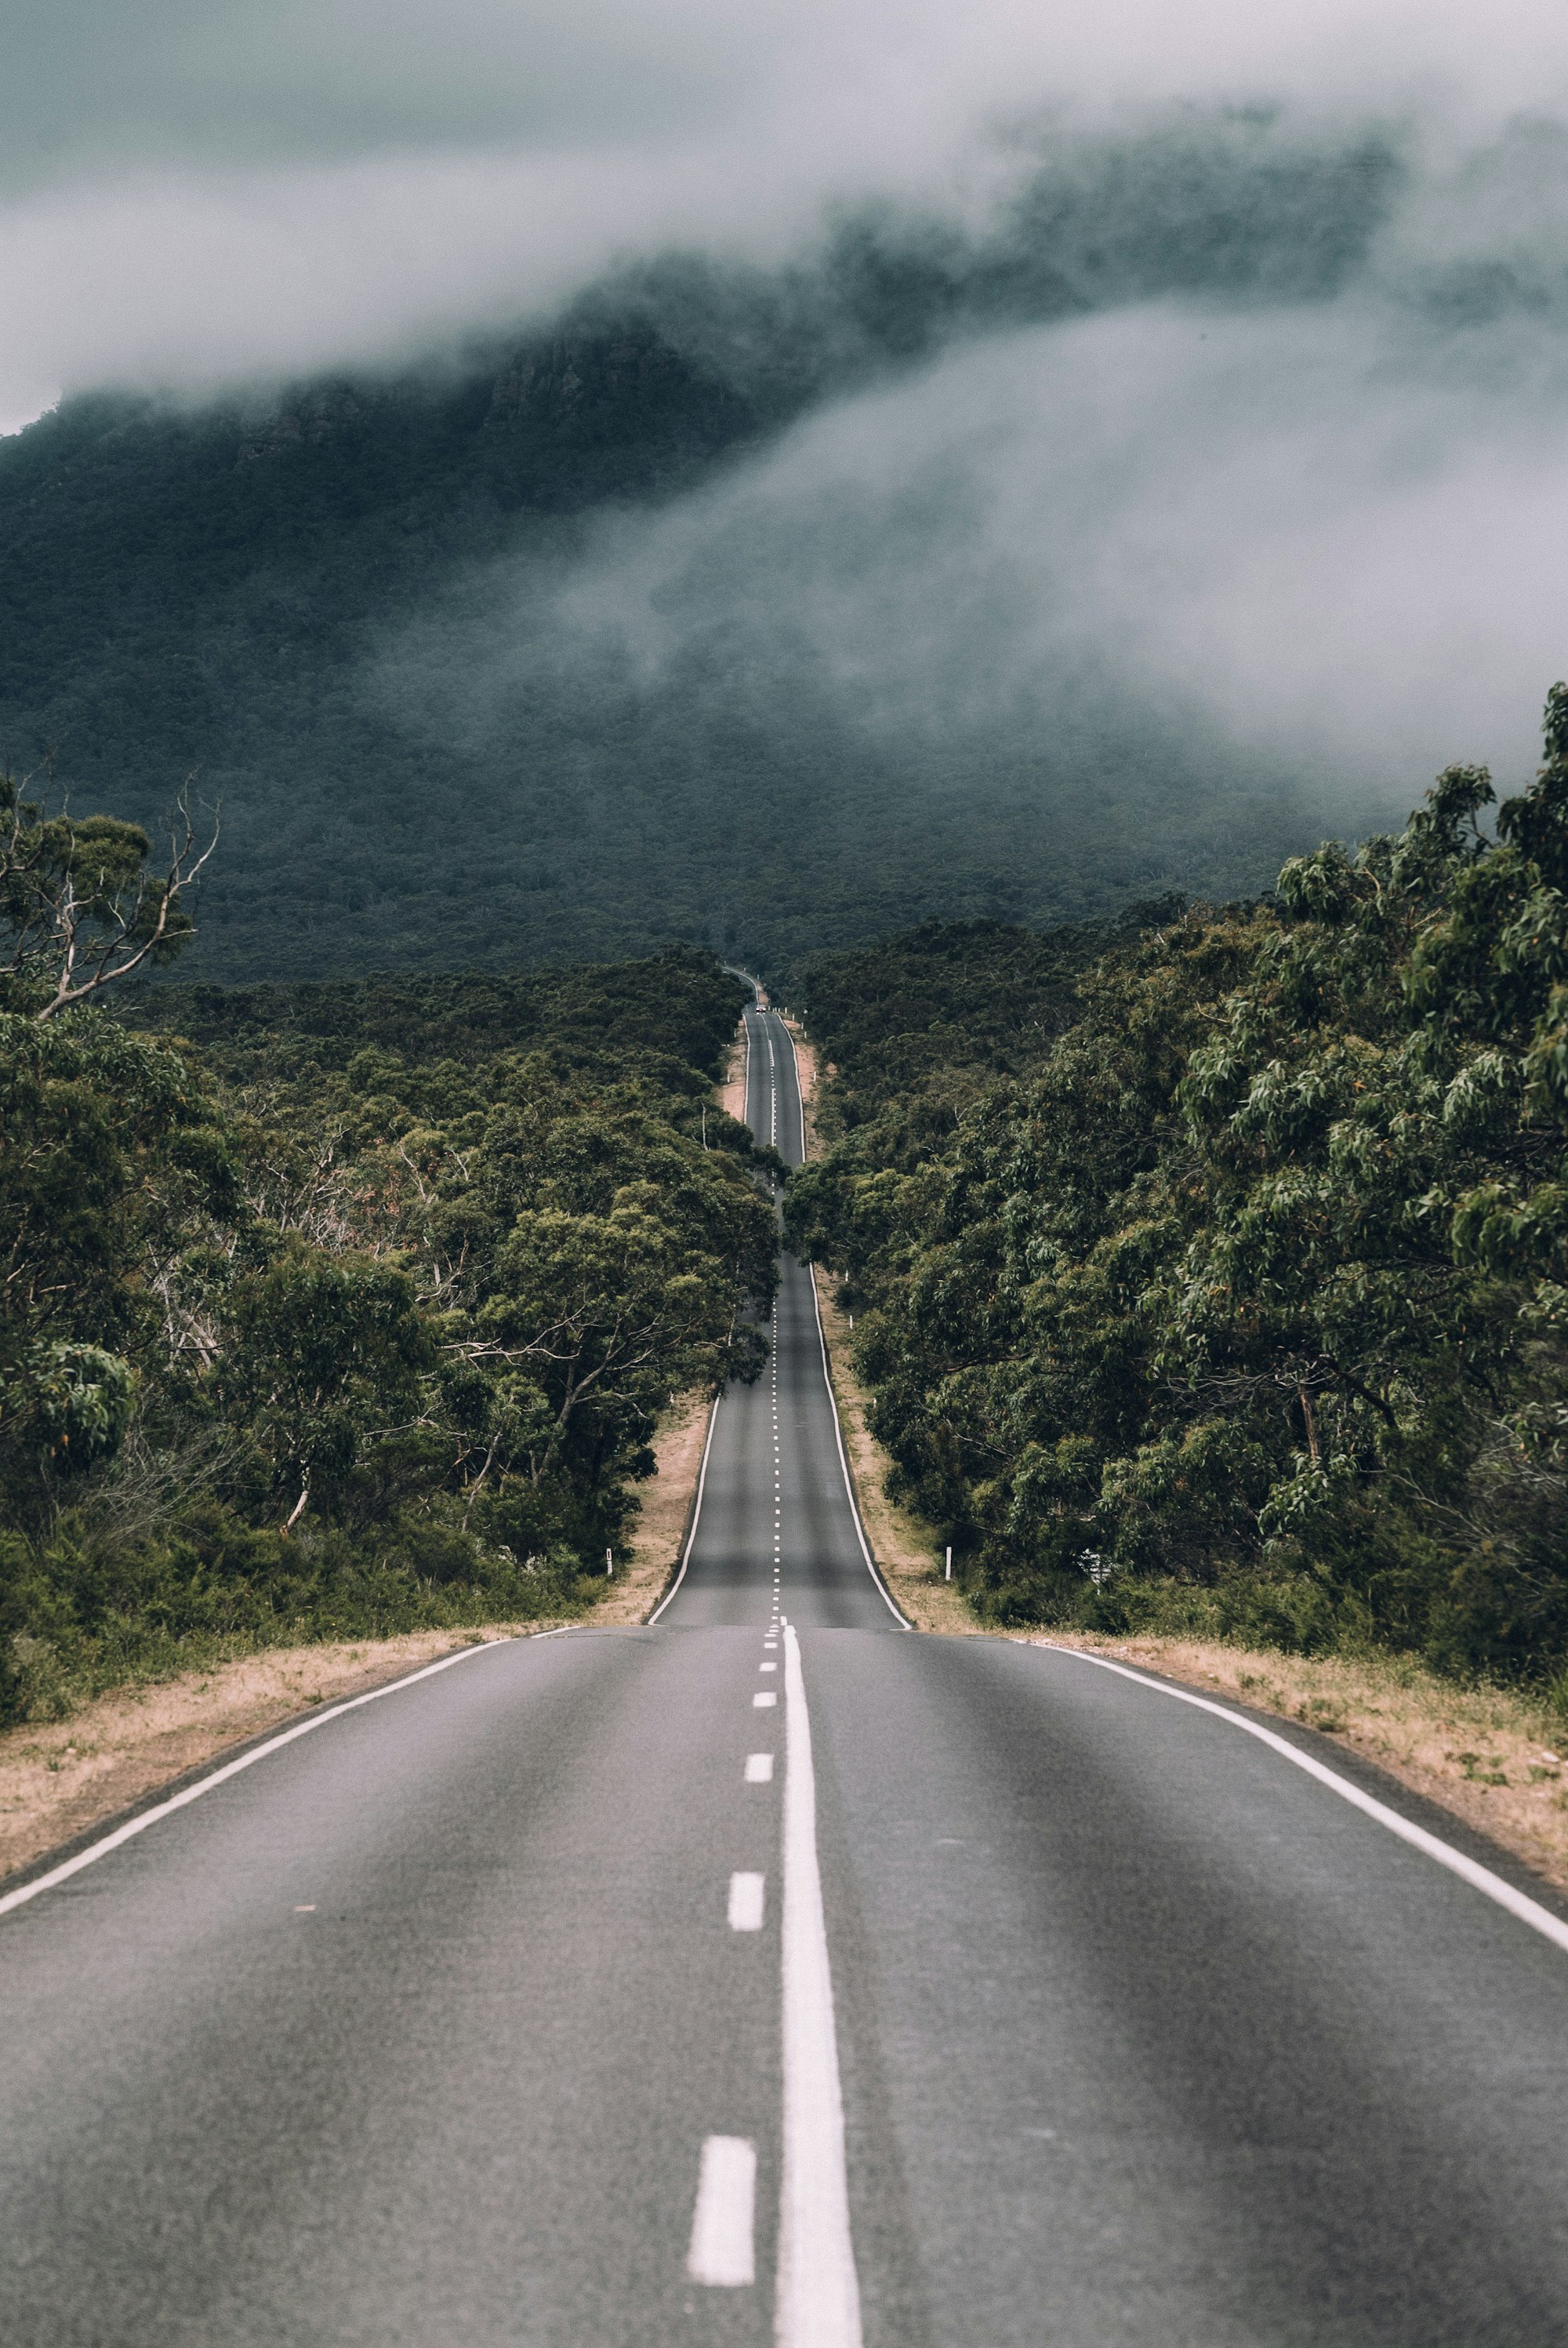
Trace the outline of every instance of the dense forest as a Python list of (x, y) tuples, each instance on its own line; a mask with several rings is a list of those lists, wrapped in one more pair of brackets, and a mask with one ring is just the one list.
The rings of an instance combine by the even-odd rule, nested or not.
[(178, 885), (149, 871), (145, 834), (108, 819), (72, 825), (5, 786), (0, 797), (0, 1718), (46, 1715), (92, 1687), (261, 1643), (573, 1612), (606, 1548), (635, 1538), (636, 1481), (651, 1470), (650, 1435), (671, 1394), (758, 1369), (764, 1344), (752, 1313), (773, 1293), (774, 1227), (748, 1132), (711, 1103), (745, 988), (692, 948), (621, 966), (240, 988), (140, 983), (188, 934)]
[(897, 1487), (953, 1544), (973, 1600), (998, 1621), (1184, 1627), (1308, 1650), (1373, 1641), (1419, 1653), (1443, 1670), (1563, 1678), (1568, 1646), (1568, 686), (1556, 686), (1545, 712), (1546, 762), (1532, 788), (1497, 806), (1484, 768), (1450, 768), (1401, 833), (1290, 860), (1265, 901), (1147, 910), (1118, 937), (1084, 929), (1038, 938), (997, 925), (929, 925), (866, 953), (822, 958), (806, 978), (807, 1017), (835, 1071), (822, 1104), (828, 1151), (790, 1185), (793, 1241), (842, 1276)]
[[(1235, 116), (1051, 151), (985, 229), (883, 210), (840, 220), (817, 251), (772, 270), (679, 254), (622, 271), (526, 331), (392, 374), (344, 376), (195, 405), (106, 393), (75, 396), (0, 448), (0, 764), (41, 777), (45, 759), (82, 815), (108, 807), (155, 829), (184, 778), (224, 810), (225, 854), (210, 873), (192, 969), (222, 978), (309, 977), (389, 965), (456, 968), (646, 954), (676, 935), (775, 969), (810, 947), (868, 940), (928, 912), (1038, 923), (1111, 910), (1132, 896), (1244, 887), (1317, 832), (1284, 771), (1203, 729), (1196, 714), (1077, 673), (1049, 705), (986, 679), (986, 612), (931, 615), (961, 674), (900, 716), (802, 625), (839, 593), (866, 612), (855, 549), (776, 544), (765, 568), (783, 601), (777, 624), (722, 567), (775, 525), (742, 507), (713, 538), (713, 499), (804, 422), (969, 340), (1170, 297), (1235, 305), (1327, 302), (1356, 275), (1399, 174), (1383, 137), (1300, 139), (1263, 118)], [(910, 573), (953, 516), (908, 514)], [(646, 564), (665, 565), (641, 605), (621, 601)], [(710, 534), (681, 552), (686, 520)]]

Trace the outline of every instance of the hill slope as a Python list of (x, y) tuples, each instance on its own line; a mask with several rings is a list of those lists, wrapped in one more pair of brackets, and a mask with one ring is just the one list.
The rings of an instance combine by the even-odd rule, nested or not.
[[(0, 448), (0, 753), (24, 769), (50, 753), (75, 801), (156, 817), (190, 771), (224, 807), (227, 840), (205, 908), (203, 958), (220, 943), (228, 974), (304, 974), (398, 961), (450, 965), (646, 952), (674, 932), (763, 962), (872, 936), (925, 912), (1031, 921), (1088, 914), (1162, 888), (1245, 886), (1303, 831), (1280, 776), (1252, 773), (1184, 721), (1088, 684), (1060, 698), (1047, 720), (979, 680), (960, 695), (936, 679), (919, 726), (886, 719), (866, 684), (788, 628), (798, 550), (777, 551), (784, 613), (748, 614), (722, 558), (770, 525), (745, 503), (745, 484), (809, 419), (984, 337), (1167, 295), (1235, 304), (1312, 303), (1355, 273), (1398, 171), (1379, 139), (1298, 146), (1261, 122), (1235, 120), (1059, 153), (981, 232), (888, 214), (845, 222), (808, 263), (771, 272), (675, 258), (591, 289), (548, 327), (392, 378), (338, 378), (193, 410), (138, 397), (78, 396)], [(939, 514), (915, 518), (909, 562), (949, 523)]]

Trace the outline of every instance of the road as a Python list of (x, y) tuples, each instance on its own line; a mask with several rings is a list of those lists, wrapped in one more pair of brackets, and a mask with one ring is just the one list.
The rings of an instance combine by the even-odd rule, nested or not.
[[(869, 1572), (844, 1485), (805, 1275), (785, 1267), (775, 1375), (721, 1401), (686, 1574), (654, 1625), (497, 1643), (324, 1716), (0, 1918), (0, 2329), (8, 2348), (325, 2347), (609, 2348), (782, 2341), (786, 2348), (1534, 2348), (1568, 2338), (1568, 1960), (1550, 1911), (1517, 1912), (1393, 1829), (1408, 1819), (1475, 1847), (1304, 1733), (1266, 1744), (1238, 1716), (1043, 1645), (911, 1634)], [(798, 1155), (798, 1099), (778, 1021), (752, 1014), (750, 1118)], [(1360, 1783), (1396, 1805), (1392, 1821), (1348, 1799)]]

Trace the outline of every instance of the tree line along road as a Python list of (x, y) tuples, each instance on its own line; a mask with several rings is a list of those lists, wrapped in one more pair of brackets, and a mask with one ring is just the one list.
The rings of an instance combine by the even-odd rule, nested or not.
[[(477, 1647), (272, 1739), (69, 1872), (36, 1874), (0, 1901), (0, 2331), (12, 2348), (339, 2343), (608, 2348), (777, 2341), (786, 2348), (1535, 2348), (1568, 2335), (1568, 1931), (1538, 1885), (1322, 1744), (1046, 1646), (910, 1633), (875, 1575), (848, 1496), (807, 1272), (785, 1262), (768, 1369), (718, 1404), (685, 1570), (652, 1623)], [(747, 1013), (750, 1122), (798, 1160), (801, 1108), (787, 1031), (757, 1008)]]

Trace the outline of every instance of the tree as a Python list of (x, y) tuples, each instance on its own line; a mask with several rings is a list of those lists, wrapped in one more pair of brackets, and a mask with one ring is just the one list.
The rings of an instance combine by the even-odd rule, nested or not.
[[(1323, 849), (1284, 867), (1274, 905), (1194, 911), (1106, 958), (1081, 981), (1079, 1021), (1030, 1078), (981, 1094), (938, 1156), (912, 1163), (884, 1145), (909, 1129), (890, 1114), (846, 1140), (791, 1197), (791, 1229), (861, 1289), (860, 1357), (877, 1388), (875, 1418), (907, 1488), (968, 1557), (975, 1584), (1001, 1613), (1121, 1612), (1157, 1581), (1204, 1587), (1254, 1632), (1296, 1639), (1377, 1634), (1456, 1665), (1538, 1669), (1568, 1656), (1568, 686), (1547, 701), (1544, 764), (1533, 788), (1499, 808), (1495, 838), (1479, 821), (1493, 793), (1484, 769), (1450, 768), (1399, 835)], [(1086, 1586), (1077, 1560), (1092, 1550), (1119, 1570), (1112, 1597)]]
[(415, 1282), (404, 1268), (350, 1252), (330, 1254), (291, 1234), (263, 1269), (238, 1279), (224, 1314), (228, 1342), (216, 1380), (225, 1407), (271, 1463), (277, 1487), (292, 1498), (283, 1529), (292, 1529), (308, 1505), (317, 1480), (344, 1475), (354, 1466), (366, 1437), (413, 1416), (420, 1406), (419, 1375), (434, 1363), (429, 1335), (418, 1313)]
[(0, 1004), (47, 1021), (144, 967), (167, 965), (195, 933), (186, 900), (218, 843), (217, 821), (206, 847), (198, 852), (188, 798), (179, 801), (168, 867), (159, 875), (148, 870), (152, 844), (141, 828), (108, 816), (74, 819), (26, 798), (14, 778), (0, 775), (0, 928), (6, 935), (0, 963)]
[(217, 1107), (179, 1054), (165, 1044), (132, 1035), (89, 1004), (46, 1022), (0, 1010), (0, 1476), (32, 1479), (42, 1459), (61, 1470), (112, 1450), (126, 1428), (134, 1365), (151, 1367), (159, 1356), (161, 1313), (146, 1270), (149, 1240), (206, 1202), (222, 1203), (230, 1193), (231, 1171)]

